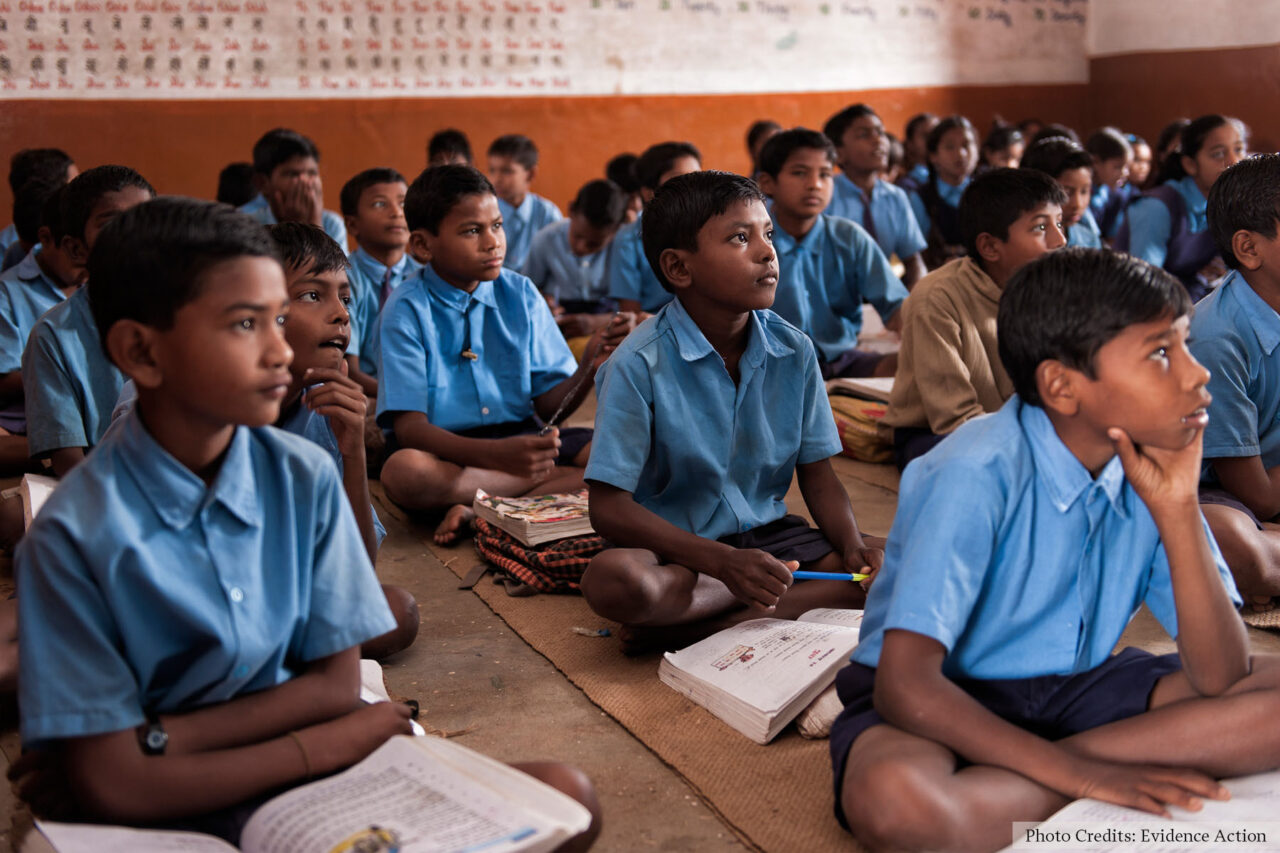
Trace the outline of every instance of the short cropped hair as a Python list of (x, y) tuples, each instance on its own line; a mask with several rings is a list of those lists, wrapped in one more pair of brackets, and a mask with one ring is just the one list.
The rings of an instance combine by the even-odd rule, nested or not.
[(178, 310), (199, 296), (204, 274), (216, 264), (247, 256), (279, 259), (270, 235), (256, 220), (224, 204), (177, 197), (160, 197), (129, 209), (110, 221), (93, 247), (88, 260), (88, 270), (94, 284), (89, 289), (90, 306), (105, 353), (108, 331), (120, 320), (128, 319), (162, 330), (171, 329)]
[(429, 141), (427, 152), (429, 162), (439, 156), (450, 155), (461, 155), (469, 165), (474, 161), (471, 147), (468, 137), (460, 130), (449, 128), (436, 132)]
[(492, 142), (488, 150), (488, 156), (509, 157), (527, 170), (533, 170), (539, 163), (539, 152), (537, 146), (529, 137), (519, 134), (507, 134), (499, 137)]
[(1019, 218), (1048, 204), (1064, 205), (1067, 200), (1066, 194), (1055, 180), (1042, 172), (1024, 168), (995, 168), (981, 174), (972, 180), (962, 196), (959, 209), (964, 245), (970, 257), (977, 262), (981, 260), (977, 245), (979, 234), (988, 233), (1002, 241), (1008, 240), (1010, 226)]
[(471, 166), (451, 165), (441, 165), (425, 169), (409, 187), (405, 202), (405, 215), (408, 228), (412, 231), (423, 229), (434, 235), (439, 233), (439, 225), (449, 213), (464, 197), (472, 195), (496, 195), (493, 186), (483, 173)]
[(641, 190), (641, 185), (636, 175), (636, 165), (639, 158), (634, 153), (621, 153), (607, 162), (605, 172), (606, 178), (616, 184), (626, 193), (633, 194)]
[(857, 119), (867, 116), (879, 117), (874, 109), (864, 103), (859, 103), (847, 107), (830, 117), (823, 126), (823, 133), (835, 148), (843, 144), (843, 138), (848, 129)]
[(582, 216), (593, 226), (599, 228), (610, 228), (622, 222), (628, 204), (628, 195), (616, 184), (608, 180), (598, 179), (589, 182), (581, 187), (570, 206), (571, 212)]
[(999, 120), (994, 120), (981, 146), (983, 151), (990, 152), (997, 152), (1005, 149), (1013, 145), (1023, 143), (1024, 137), (1021, 131), (1015, 126)]
[(1232, 249), (1232, 240), (1235, 233), (1241, 230), (1253, 231), (1273, 240), (1277, 234), (1277, 222), (1280, 218), (1280, 154), (1264, 154), (1242, 160), (1224, 171), (1217, 179), (1209, 192), (1207, 210), (1208, 226), (1225, 264), (1232, 269), (1240, 269), (1240, 264)]
[(762, 138), (782, 130), (782, 126), (777, 122), (771, 119), (762, 119), (754, 122), (750, 126), (746, 135), (746, 143), (748, 151), (754, 151)]
[(1092, 169), (1094, 159), (1084, 148), (1064, 137), (1052, 137), (1043, 140), (1029, 147), (1020, 162), (1020, 167), (1045, 173), (1055, 179), (1067, 171), (1081, 168)]
[(998, 308), (997, 335), (1000, 358), (1020, 398), (1029, 405), (1044, 406), (1036, 384), (1036, 369), (1045, 360), (1056, 360), (1095, 379), (1095, 358), (1100, 348), (1130, 326), (1167, 316), (1180, 317), (1192, 309), (1185, 287), (1169, 273), (1126, 254), (1100, 249), (1074, 247), (1052, 252), (1024, 266), (1011, 277), (1002, 294)]
[(660, 283), (666, 290), (671, 291), (672, 286), (661, 269), (660, 258), (666, 249), (698, 250), (698, 233), (710, 219), (723, 213), (734, 203), (746, 201), (765, 202), (766, 198), (754, 181), (741, 176), (721, 171), (700, 171), (673, 178), (660, 187), (646, 208), (641, 227), (643, 246), (646, 258)]
[(254, 172), (253, 165), (248, 162), (233, 162), (224, 167), (220, 173), (216, 194), (216, 201), (238, 207), (250, 202), (258, 193), (253, 183)]
[(351, 266), (347, 256), (340, 246), (321, 228), (308, 223), (288, 222), (269, 225), (267, 230), (286, 269), (296, 269), (309, 274), (319, 274), (346, 270)]
[(408, 183), (404, 176), (395, 169), (387, 167), (380, 167), (365, 170), (359, 173), (346, 182), (340, 192), (339, 200), (341, 213), (345, 216), (356, 216), (360, 199), (364, 191), (373, 185), (385, 183)]
[(48, 229), (55, 245), (60, 244), (65, 233), (62, 216), (62, 197), (67, 189), (65, 184), (52, 193), (46, 200), (40, 211), (40, 227)]
[(1133, 155), (1132, 147), (1122, 131), (1114, 127), (1107, 126), (1095, 130), (1087, 139), (1084, 147), (1099, 163), (1109, 160), (1118, 158), (1131, 159)]
[(53, 182), (61, 181), (65, 183), (67, 170), (73, 163), (72, 158), (63, 150), (56, 148), (21, 149), (11, 157), (8, 180), (11, 192), (15, 195), (28, 180), (41, 179)]
[(13, 222), (19, 238), (25, 243), (34, 244), (39, 242), (38, 234), (41, 223), (42, 210), (48, 201), (65, 183), (36, 178), (26, 182), (15, 197), (13, 207)]
[(652, 145), (642, 153), (636, 163), (636, 175), (642, 187), (653, 191), (657, 189), (662, 175), (669, 171), (677, 160), (686, 157), (691, 157), (701, 163), (701, 153), (691, 142), (670, 141)]
[(280, 165), (298, 157), (308, 157), (320, 161), (320, 152), (312, 140), (301, 133), (285, 128), (276, 128), (263, 135), (254, 145), (252, 157), (254, 172), (269, 177)]
[(83, 240), (86, 225), (98, 200), (108, 193), (119, 192), (131, 187), (137, 187), (154, 197), (156, 191), (143, 176), (131, 168), (118, 165), (103, 165), (84, 171), (68, 184), (62, 198), (62, 218), (65, 235)]
[(825, 134), (806, 128), (800, 127), (778, 133), (767, 141), (761, 151), (757, 165), (758, 171), (776, 179), (790, 157), (796, 150), (820, 150), (833, 165), (836, 161), (836, 150), (831, 140)]

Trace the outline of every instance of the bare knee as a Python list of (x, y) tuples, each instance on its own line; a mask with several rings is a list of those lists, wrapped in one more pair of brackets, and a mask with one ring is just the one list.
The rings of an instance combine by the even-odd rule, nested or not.
[(375, 660), (382, 660), (409, 647), (415, 639), (419, 630), (420, 620), (418, 605), (413, 595), (403, 588), (384, 584), (382, 589), (396, 622), (396, 627), (389, 631), (362, 644), (361, 649), (361, 656)]
[(1211, 530), (1242, 594), (1274, 594), (1280, 591), (1277, 575), (1280, 569), (1276, 564), (1280, 551), (1280, 535), (1266, 530), (1260, 531), (1248, 516), (1236, 509), (1219, 505), (1207, 505), (1202, 508)]
[(450, 485), (439, 470), (438, 461), (433, 455), (419, 450), (401, 449), (392, 454), (384, 463), (380, 476), (380, 480), (389, 499), (402, 506), (419, 509), (428, 509), (450, 505), (447, 494)]
[(851, 831), (858, 841), (872, 850), (958, 850), (964, 847), (965, 828), (956, 820), (953, 808), (940, 795), (926, 774), (907, 762), (886, 759), (869, 762), (859, 768), (847, 771), (842, 791), (841, 804)]
[(659, 593), (652, 577), (646, 572), (632, 549), (611, 549), (600, 553), (591, 560), (581, 580), (581, 591), (593, 611), (599, 615), (625, 624), (643, 622), (657, 603)]
[(576, 800), (591, 813), (591, 823), (587, 829), (557, 849), (561, 851), (584, 851), (590, 848), (599, 834), (602, 824), (602, 813), (593, 785), (584, 772), (574, 766), (558, 762), (528, 762), (511, 765)]

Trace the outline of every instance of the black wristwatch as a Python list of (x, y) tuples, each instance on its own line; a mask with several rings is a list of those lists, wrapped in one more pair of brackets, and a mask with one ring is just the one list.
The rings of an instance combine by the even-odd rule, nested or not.
[(143, 753), (147, 755), (163, 755), (166, 749), (169, 737), (159, 719), (158, 715), (153, 712), (147, 712), (147, 722), (137, 728), (138, 742)]

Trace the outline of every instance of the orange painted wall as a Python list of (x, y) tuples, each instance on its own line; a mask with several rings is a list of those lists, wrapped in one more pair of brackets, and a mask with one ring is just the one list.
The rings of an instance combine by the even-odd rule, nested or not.
[[(327, 207), (336, 208), (341, 183), (365, 167), (391, 165), (412, 179), (424, 165), (426, 139), (437, 129), (453, 125), (467, 132), (479, 154), (497, 134), (520, 131), (533, 137), (542, 151), (542, 165), (535, 189), (564, 207), (582, 183), (602, 175), (605, 162), (617, 152), (636, 151), (665, 139), (687, 139), (700, 146), (707, 167), (740, 171), (748, 166), (743, 137), (751, 121), (768, 116), (785, 125), (804, 124), (818, 129), (831, 113), (860, 99), (874, 105), (891, 129), (899, 132), (909, 117), (919, 111), (967, 114), (982, 131), (996, 112), (1012, 120), (1033, 114), (1079, 126), (1087, 119), (1088, 87), (1084, 85), (1041, 86), (949, 87), (858, 92), (708, 96), (358, 100), (134, 102), (130, 101), (9, 101), (0, 110), (0, 164), (21, 148), (52, 145), (66, 148), (83, 168), (110, 162), (134, 166), (162, 192), (213, 197), (218, 172), (228, 161), (248, 160), (253, 142), (270, 127), (289, 126), (314, 138), (321, 149)], [(11, 202), (7, 186), (0, 182), (0, 220), (8, 221)]]

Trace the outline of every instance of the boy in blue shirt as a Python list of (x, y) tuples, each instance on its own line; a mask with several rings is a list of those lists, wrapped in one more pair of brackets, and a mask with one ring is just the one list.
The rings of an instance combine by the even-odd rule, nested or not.
[(1267, 608), (1280, 592), (1280, 531), (1270, 524), (1280, 512), (1280, 398), (1280, 250), (1280, 155), (1270, 154), (1243, 160), (1222, 173), (1208, 193), (1207, 224), (1225, 264), (1231, 269), (1221, 286), (1198, 304), (1190, 329), (1192, 352), (1210, 372), (1209, 390), (1214, 398), (1204, 436), (1205, 469), (1201, 495), (1202, 509), (1247, 602), (1258, 608)]
[[(73, 180), (80, 172), (67, 153), (58, 148), (21, 149), (12, 156), (7, 178), (11, 193), (15, 200), (24, 185), (33, 180), (60, 185)], [(14, 246), (31, 241), (21, 241), (16, 222), (0, 230), (0, 257), (7, 256)], [(16, 258), (18, 262), (30, 250), (31, 245), (27, 245)], [(2, 269), (8, 269), (10, 265), (4, 264)]]
[(357, 249), (350, 254), (350, 266), (347, 271), (351, 288), (351, 335), (346, 360), (350, 376), (370, 398), (377, 396), (377, 318), (382, 306), (396, 287), (416, 274), (422, 266), (407, 253), (408, 229), (404, 216), (404, 204), (408, 183), (398, 171), (388, 168), (374, 168), (359, 173), (344, 185), (340, 194), (340, 203), (347, 230), (357, 243)]
[[(22, 357), (22, 383), (24, 388), (29, 452), (35, 458), (49, 457), (55, 474), (62, 476), (82, 460), (89, 449), (96, 445), (111, 422), (111, 415), (125, 380), (117, 368), (103, 357), (86, 285), (43, 315), (33, 326)], [(118, 214), (155, 196), (153, 188), (141, 175), (126, 166), (100, 166), (82, 173), (63, 190), (61, 214), (65, 235), (61, 242), (70, 264), (84, 265), (100, 231)]]
[[(285, 318), (285, 338), (294, 356), (289, 368), (292, 379), (275, 426), (315, 442), (332, 456), (371, 563), (376, 565), (377, 553), (386, 532), (371, 503), (366, 466), (365, 427), (368, 403), (364, 393), (350, 376), (343, 355), (351, 334), (350, 318), (351, 288), (347, 275), (349, 261), (339, 246), (320, 229), (300, 223), (281, 223), (268, 228), (283, 264), (290, 309)], [(363, 643), (360, 656), (381, 660), (411, 645), (420, 625), (414, 597), (401, 587), (381, 586), (398, 624), (391, 632)]]
[[(660, 283), (645, 255), (642, 242), (643, 208), (633, 222), (619, 230), (609, 249), (606, 270), (609, 296), (617, 301), (623, 311), (635, 313), (656, 311), (672, 299), (671, 292)], [(640, 184), (640, 195), (643, 204), (647, 204), (658, 188), (673, 177), (700, 170), (701, 155), (696, 147), (686, 142), (663, 142), (647, 148), (636, 162), (635, 171)]]
[(880, 118), (872, 108), (864, 104), (855, 104), (833, 115), (823, 127), (823, 132), (832, 143), (842, 173), (835, 175), (831, 201), (825, 213), (857, 222), (874, 238), (886, 257), (896, 255), (904, 266), (903, 283), (909, 290), (926, 271), (921, 252), (927, 245), (905, 191), (879, 177), (889, 166), (890, 141)]
[(485, 176), (471, 167), (441, 166), (425, 170), (411, 186), (405, 201), (411, 251), (428, 264), (416, 277), (395, 290), (381, 312), (377, 422), (392, 434), (380, 479), (390, 499), (411, 509), (448, 510), (435, 535), (439, 545), (452, 542), (471, 518), (470, 506), (477, 488), (502, 496), (571, 491), (582, 486), (581, 471), (589, 452), (591, 430), (558, 428), (559, 418), (572, 412), (590, 389), (587, 382), (630, 327), (630, 316), (619, 316), (595, 335), (586, 359), (577, 364), (554, 322), (547, 303), (528, 279), (504, 267), (505, 234), (497, 197)]
[(497, 196), (507, 238), (507, 252), (504, 263), (509, 269), (520, 270), (524, 265), (534, 236), (546, 226), (563, 218), (561, 211), (555, 204), (531, 191), (530, 186), (537, 174), (539, 152), (532, 140), (523, 135), (512, 134), (499, 137), (488, 148), (488, 172)]
[(813, 130), (798, 128), (772, 136), (761, 151), (757, 176), (761, 189), (772, 198), (773, 238), (781, 272), (772, 310), (810, 336), (816, 349), (823, 377), (850, 376), (894, 376), (898, 356), (859, 350), (856, 345), (862, 321), (862, 302), (871, 302), (890, 331), (901, 328), (897, 311), (908, 295), (873, 238), (862, 227), (847, 219), (823, 213), (830, 203), (836, 151), (827, 137)]
[(255, 144), (253, 150), (254, 181), (260, 194), (239, 209), (265, 226), (285, 221), (305, 222), (320, 227), (341, 246), (347, 247), (347, 234), (341, 215), (323, 208), (323, 189), (319, 171), (320, 152), (311, 139), (295, 131), (278, 127), (263, 135)]
[[(595, 613), (622, 623), (632, 644), (678, 643), (754, 612), (793, 617), (814, 606), (857, 607), (863, 602), (863, 588), (847, 581), (809, 581), (792, 588), (792, 571), (799, 567), (831, 572), (858, 572), (879, 566), (880, 552), (862, 541), (848, 497), (828, 462), (841, 447), (809, 337), (768, 310), (778, 283), (778, 268), (764, 196), (751, 180), (721, 172), (698, 172), (667, 181), (646, 208), (643, 246), (657, 276), (676, 297), (623, 342), (599, 376), (596, 439), (586, 473), (593, 527), (616, 546), (594, 558), (583, 577), (582, 592)], [(784, 498), (795, 475), (818, 528), (787, 512)]]
[[(999, 412), (967, 422), (944, 443), (906, 469), (882, 570), (869, 596), (859, 644), (836, 684), (845, 708), (831, 732), (838, 816), (862, 842), (876, 849), (993, 850), (1008, 845), (1013, 821), (1039, 822), (1073, 798), (1089, 797), (1166, 816), (1169, 804), (1196, 811), (1204, 798), (1225, 799), (1229, 793), (1212, 778), (1255, 773), (1280, 766), (1280, 740), (1273, 735), (1280, 659), (1251, 654), (1231, 576), (1199, 511), (1196, 496), (1210, 377), (1185, 347), (1191, 304), (1177, 279), (1136, 259), (1104, 250), (1074, 248), (1048, 254), (1017, 272), (1001, 298), (998, 321), (999, 352), (1017, 392)], [(1157, 656), (1133, 648), (1110, 654), (1132, 616), (1144, 602), (1176, 642), (1179, 653)]]
[(1054, 179), (1066, 194), (1066, 201), (1062, 206), (1062, 222), (1068, 237), (1067, 245), (1088, 248), (1104, 248), (1099, 227), (1090, 208), (1094, 158), (1076, 143), (1065, 137), (1050, 137), (1033, 144), (1026, 152), (1021, 161), (1022, 168), (1040, 171)]
[(545, 227), (535, 236), (522, 272), (530, 278), (552, 307), (557, 323), (565, 337), (582, 339), (609, 323), (611, 313), (618, 308), (616, 301), (606, 295), (605, 271), (607, 247), (623, 220), (628, 197), (613, 181), (597, 179), (584, 185), (570, 205), (568, 218)]

